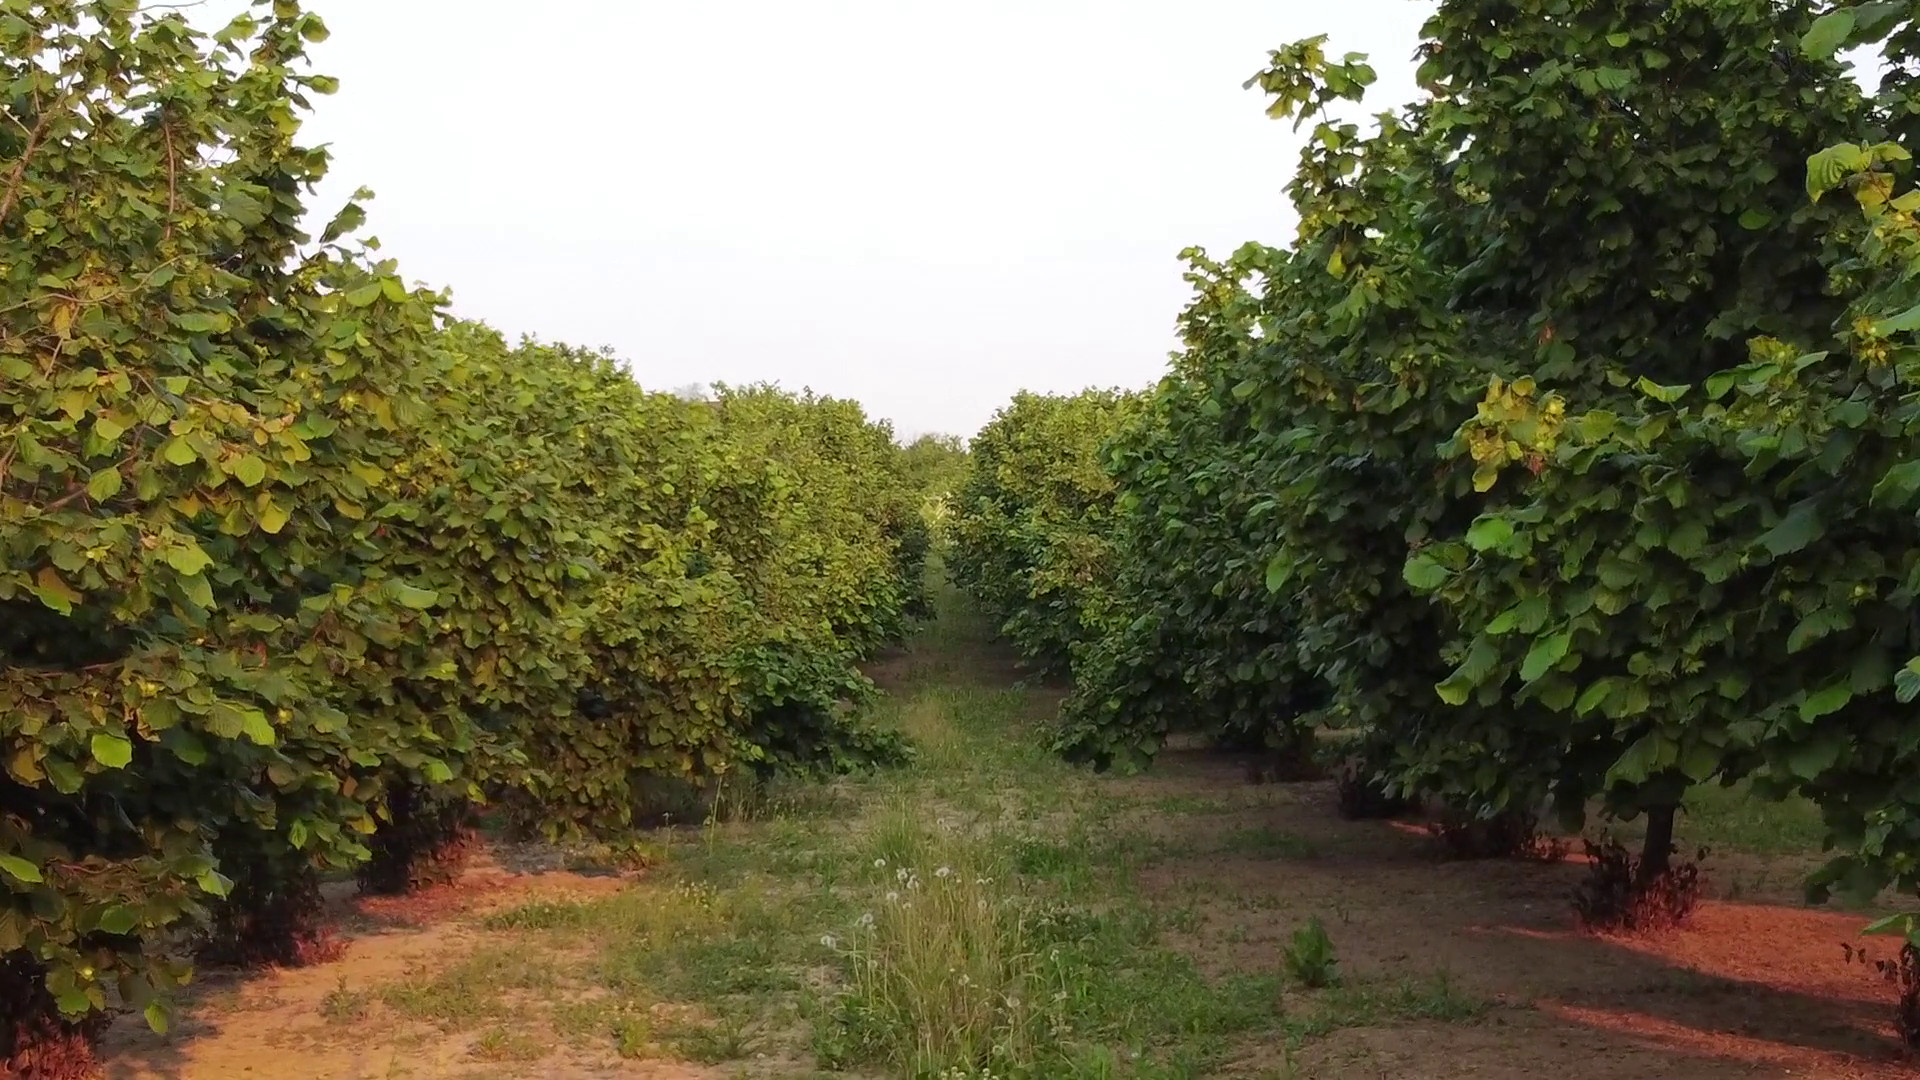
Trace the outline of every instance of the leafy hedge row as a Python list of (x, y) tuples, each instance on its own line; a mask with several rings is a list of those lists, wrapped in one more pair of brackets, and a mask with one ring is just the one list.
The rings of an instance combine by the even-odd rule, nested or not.
[(441, 296), (409, 285), (350, 238), (364, 216), (357, 199), (317, 239), (302, 232), (306, 194), (327, 168), (326, 153), (298, 145), (299, 115), (332, 81), (303, 71), (303, 49), (326, 29), (292, 0), (271, 0), (207, 38), (178, 15), (120, 1), (4, 2), (0, 7), (0, 277), (0, 1008), (0, 1073), (61, 1032), (84, 1034), (116, 997), (164, 1025), (166, 993), (188, 975), (182, 944), (210, 924), (239, 939), (220, 952), (298, 956), (322, 870), (385, 861), (365, 882), (415, 882), (478, 799), (499, 798), (524, 826), (556, 832), (626, 825), (645, 777), (703, 778), (730, 769), (845, 767), (900, 752), (853, 712), (868, 686), (852, 665), (920, 609), (927, 526), (892, 433), (849, 403), (747, 387), (699, 403), (641, 390), (608, 356), (530, 342), (511, 347), (487, 328), (446, 320)]
[[(1385, 780), (1493, 811), (1552, 805), (1575, 827), (1596, 799), (1609, 815), (1652, 818), (1642, 871), (1665, 868), (1674, 811), (1692, 785), (1749, 781), (1761, 795), (1805, 794), (1824, 810), (1837, 855), (1812, 888), (1920, 888), (1920, 623), (1920, 518), (1920, 339), (1920, 195), (1911, 191), (1911, 68), (1920, 36), (1904, 5), (1624, 4), (1600, 0), (1445, 0), (1425, 29), (1420, 100), (1384, 116), (1371, 134), (1333, 116), (1374, 80), (1362, 58), (1330, 59), (1320, 38), (1278, 50), (1254, 80), (1280, 115), (1314, 125), (1290, 191), (1302, 224), (1289, 248), (1249, 245), (1222, 262), (1193, 251), (1185, 354), (1103, 458), (1121, 509), (1098, 567), (1112, 567), (1110, 634), (1081, 648), (1059, 741), (1065, 751), (1106, 765), (1139, 766), (1181, 724), (1283, 745), (1316, 725), (1365, 732)], [(1892, 75), (1869, 95), (1834, 57), (1844, 45), (1880, 42)]]
[(1042, 670), (1065, 670), (1085, 642), (1100, 637), (1109, 614), (1109, 530), (1115, 514), (1114, 484), (1101, 467), (1098, 450), (1140, 406), (1139, 395), (1089, 390), (1071, 398), (1021, 393), (970, 442), (967, 479), (956, 496), (949, 564), (954, 580), (979, 599), (1026, 659)]

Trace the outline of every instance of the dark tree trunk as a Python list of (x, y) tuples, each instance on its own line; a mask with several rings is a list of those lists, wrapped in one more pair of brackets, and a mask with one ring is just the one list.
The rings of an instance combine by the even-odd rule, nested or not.
[(1651, 808), (1647, 811), (1647, 826), (1637, 884), (1643, 887), (1655, 881), (1667, 872), (1670, 867), (1673, 850), (1673, 835), (1676, 807), (1670, 805)]

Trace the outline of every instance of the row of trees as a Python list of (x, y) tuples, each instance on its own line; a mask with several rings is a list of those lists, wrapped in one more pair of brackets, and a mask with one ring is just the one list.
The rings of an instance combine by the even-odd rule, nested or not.
[[(1051, 434), (1045, 419), (1072, 403), (1017, 401), (988, 432), (1017, 451), (1004, 463), (981, 451), (958, 531), (966, 561), (996, 570), (973, 581), (1018, 639), (1027, 626), (1099, 626), (1070, 647), (1075, 686), (1058, 735), (1063, 751), (1106, 766), (1139, 767), (1179, 727), (1294, 748), (1322, 726), (1359, 732), (1380, 780), (1491, 814), (1550, 806), (1573, 828), (1590, 808), (1650, 820), (1639, 880), (1652, 883), (1667, 869), (1674, 812), (1693, 785), (1750, 782), (1761, 796), (1805, 795), (1824, 811), (1835, 854), (1813, 891), (1920, 887), (1920, 626), (1913, 614), (1920, 591), (1920, 193), (1911, 188), (1920, 24), (1909, 4), (1642, 3), (1619, 0), (1444, 0), (1423, 32), (1419, 101), (1380, 116), (1369, 132), (1337, 115), (1375, 79), (1362, 57), (1331, 58), (1318, 37), (1277, 51), (1252, 82), (1311, 135), (1289, 190), (1301, 224), (1287, 248), (1250, 244), (1223, 261), (1189, 251), (1194, 299), (1181, 320), (1186, 346), (1142, 408), (1106, 419), (1106, 437)], [(1078, 623), (1040, 568), (1079, 559), (1107, 586)], [(1035, 481), (1056, 468), (1047, 455), (1104, 468), (1070, 495)], [(1837, 56), (1877, 45), (1888, 75), (1870, 92)], [(1007, 525), (1047, 520), (1052, 534)]]
[(919, 611), (927, 529), (902, 450), (854, 404), (760, 388), (720, 388), (697, 399), (644, 391), (606, 355), (503, 338), (444, 315), (444, 296), (410, 286), (353, 236), (365, 192), (315, 238), (301, 229), (326, 153), (297, 143), (301, 112), (333, 82), (304, 70), (304, 49), (326, 29), (293, 0), (268, 0), (208, 37), (171, 9), (146, 12), (127, 0), (2, 0), (0, 16), (0, 598), (0, 1075), (55, 1076), (85, 1063), (88, 1039), (116, 1003), (142, 1010), (157, 1027), (195, 949), (244, 960), (297, 961), (314, 948), (321, 875), (354, 867), (364, 888), (393, 891), (446, 875), (473, 805), (490, 799), (528, 832), (605, 832), (626, 826), (650, 778), (705, 779), (734, 770), (843, 768), (899, 754), (894, 738), (862, 726), (854, 708), (870, 687), (853, 666)]

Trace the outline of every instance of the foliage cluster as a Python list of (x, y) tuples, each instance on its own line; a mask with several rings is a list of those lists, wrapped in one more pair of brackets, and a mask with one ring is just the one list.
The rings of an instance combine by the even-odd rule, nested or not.
[[(1245, 246), (1224, 261), (1189, 252), (1195, 297), (1181, 320), (1186, 346), (1134, 425), (1105, 454), (1120, 513), (1096, 568), (1113, 583), (1103, 638), (1082, 641), (1058, 742), (1066, 752), (1104, 765), (1141, 766), (1179, 726), (1282, 746), (1321, 726), (1356, 730), (1382, 780), (1488, 817), (1552, 808), (1570, 828), (1590, 809), (1651, 822), (1634, 877), (1646, 884), (1667, 870), (1674, 812), (1692, 786), (1746, 782), (1761, 796), (1803, 795), (1822, 807), (1835, 855), (1812, 889), (1920, 889), (1920, 659), (1920, 517), (1920, 216), (1910, 162), (1920, 30), (1907, 4), (1804, 5), (1752, 0), (1641, 5), (1607, 0), (1444, 0), (1424, 29), (1417, 100), (1363, 128), (1340, 117), (1375, 78), (1361, 56), (1330, 57), (1320, 37), (1280, 49), (1250, 82), (1311, 133), (1289, 190), (1301, 224), (1290, 247)], [(1878, 44), (1890, 74), (1870, 91), (1838, 57), (1846, 47)]]
[(1101, 465), (1100, 449), (1139, 410), (1141, 395), (1112, 390), (1089, 390), (1070, 397), (1020, 393), (972, 440), (966, 481), (958, 493), (949, 566), (955, 580), (975, 596), (1028, 661), (1043, 671), (1067, 669), (1085, 643), (1102, 636), (1113, 613), (1109, 585), (1112, 522), (1116, 515), (1114, 482)]
[(182, 946), (210, 924), (227, 929), (229, 952), (299, 956), (320, 874), (365, 864), (370, 888), (399, 888), (445, 873), (473, 802), (498, 797), (524, 826), (557, 833), (624, 827), (644, 777), (710, 778), (734, 769), (844, 768), (901, 752), (855, 714), (870, 687), (853, 663), (900, 632), (920, 597), (926, 526), (893, 433), (850, 403), (761, 387), (723, 388), (703, 401), (644, 391), (608, 355), (502, 337), (444, 315), (444, 296), (406, 283), (370, 242), (355, 243), (364, 191), (315, 237), (303, 231), (307, 198), (329, 159), (298, 141), (301, 113), (334, 82), (305, 70), (304, 49), (327, 29), (294, 0), (266, 0), (209, 36), (176, 11), (123, 0), (0, 0), (0, 368), (0, 952), (9, 1000), (52, 1006), (59, 1016), (10, 1018), (11, 1031), (78, 1031), (116, 1001), (164, 1026), (166, 994), (189, 975)]

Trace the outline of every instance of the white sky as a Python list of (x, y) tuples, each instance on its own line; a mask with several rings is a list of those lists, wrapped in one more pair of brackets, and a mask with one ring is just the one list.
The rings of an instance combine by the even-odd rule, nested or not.
[(332, 144), (336, 159), (325, 212), (361, 183), (376, 189), (369, 227), (410, 278), (453, 288), (455, 310), (508, 332), (615, 349), (648, 387), (763, 380), (857, 399), (908, 437), (928, 430), (970, 435), (1016, 390), (1069, 391), (1089, 385), (1147, 385), (1161, 374), (1187, 294), (1176, 253), (1197, 242), (1220, 256), (1248, 239), (1285, 243), (1293, 229), (1283, 193), (1299, 144), (1288, 123), (1265, 119), (1263, 94), (1240, 88), (1274, 46), (1324, 32), (1333, 51), (1366, 51), (1382, 75), (1369, 114), (1413, 97), (1411, 54), (1432, 0), (559, 0), (308, 0), (334, 31), (314, 52), (316, 69), (342, 79), (341, 93), (319, 101), (305, 138)]

